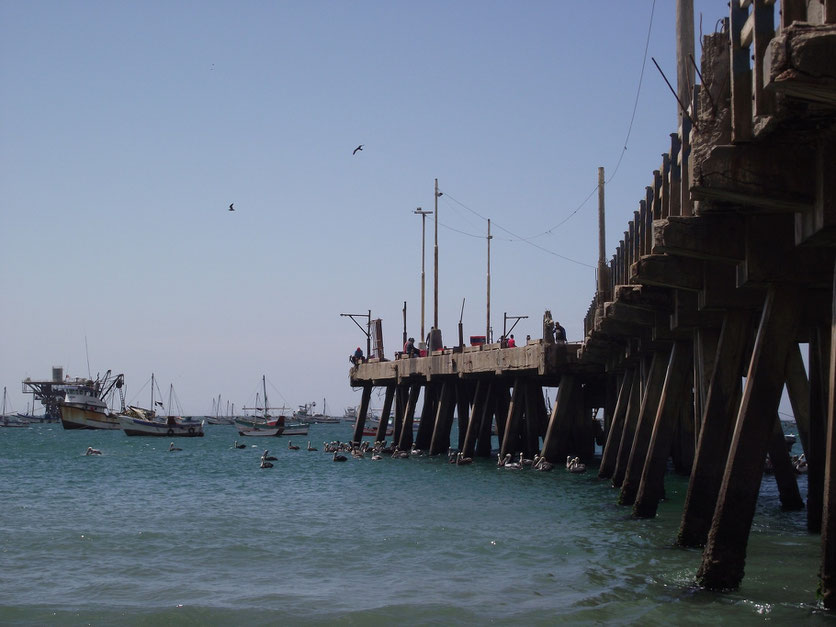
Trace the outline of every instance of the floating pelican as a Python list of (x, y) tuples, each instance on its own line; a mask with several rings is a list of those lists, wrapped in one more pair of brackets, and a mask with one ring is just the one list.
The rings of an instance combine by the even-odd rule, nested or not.
[(310, 441), (308, 441), (306, 450), (309, 451), (315, 451), (319, 450), (315, 447), (312, 447)]
[(338, 455), (337, 451), (334, 451), (333, 457), (333, 461), (336, 462), (343, 462), (347, 461), (347, 457), (343, 455)]
[(85, 453), (85, 455), (100, 455), (102, 454), (100, 450), (92, 448), (93, 447), (88, 447), (88, 448)]
[(274, 465), (270, 462), (263, 459), (262, 459), (260, 463), (260, 468), (273, 468)]
[(265, 450), (261, 458), (262, 461), (277, 461), (277, 458), (274, 456), (269, 456), (269, 450)]
[(170, 443), (169, 452), (182, 451), (182, 449), (174, 446), (174, 442), (173, 441)]
[(246, 445), (244, 444), (239, 444), (236, 439), (234, 442), (234, 448), (238, 449), (242, 449), (246, 448)]
[(288, 449), (291, 450), (299, 450), (300, 447), (292, 444), (292, 441), (288, 441)]

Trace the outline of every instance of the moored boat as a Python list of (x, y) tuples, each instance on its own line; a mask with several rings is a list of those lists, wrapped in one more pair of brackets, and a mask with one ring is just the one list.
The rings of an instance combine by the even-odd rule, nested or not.
[[(146, 409), (135, 406), (129, 406), (121, 413), (117, 417), (120, 428), (129, 436), (185, 437), (203, 437), (205, 420), (200, 420), (171, 415), (173, 388), (172, 384), (169, 394), (169, 415), (159, 417), (154, 409)], [(162, 406), (161, 402), (154, 402), (155, 378), (152, 372), (151, 379), (151, 407)]]
[(256, 400), (256, 407), (243, 408), (263, 413), (255, 415), (236, 417), (234, 423), (240, 436), (268, 437), (278, 437), (282, 435), (291, 435), (295, 436), (308, 434), (309, 425), (302, 423), (287, 423), (284, 414), (274, 418), (269, 413), (270, 409), (266, 389), (266, 376), (263, 374), (264, 407), (259, 406), (258, 400)]
[(123, 374), (111, 378), (109, 370), (103, 378), (94, 380), (79, 378), (69, 381), (64, 389), (64, 398), (58, 407), (63, 428), (68, 430), (77, 429), (97, 429), (116, 430), (120, 428), (117, 414), (109, 410), (106, 400), (117, 388), (121, 391), (124, 381)]
[(134, 406), (129, 406), (124, 413), (118, 415), (118, 423), (127, 436), (189, 437), (204, 437), (204, 421), (184, 420), (175, 416), (157, 416), (154, 411)]
[(7, 427), (11, 428), (16, 427), (29, 427), (29, 422), (21, 418), (19, 414), (7, 414), (6, 411), (7, 390), (4, 386), (3, 394), (2, 411), (0, 411), (0, 427)]

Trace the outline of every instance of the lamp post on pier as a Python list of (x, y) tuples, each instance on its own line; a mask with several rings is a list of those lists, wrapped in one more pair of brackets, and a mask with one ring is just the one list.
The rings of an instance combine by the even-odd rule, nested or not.
[(414, 214), (422, 216), (422, 244), (421, 267), (421, 320), (420, 327), (419, 346), (423, 347), (425, 340), (425, 253), (425, 224), (426, 216), (433, 214), (433, 211), (425, 211), (420, 207), (414, 210)]

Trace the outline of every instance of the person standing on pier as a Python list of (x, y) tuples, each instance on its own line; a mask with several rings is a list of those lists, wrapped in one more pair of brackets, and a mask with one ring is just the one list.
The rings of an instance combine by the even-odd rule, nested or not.
[(566, 332), (564, 328), (563, 328), (558, 321), (555, 321), (555, 339), (556, 343), (566, 343)]
[(515, 339), (513, 334), (510, 334), (507, 344), (507, 347), (510, 348), (516, 347)]

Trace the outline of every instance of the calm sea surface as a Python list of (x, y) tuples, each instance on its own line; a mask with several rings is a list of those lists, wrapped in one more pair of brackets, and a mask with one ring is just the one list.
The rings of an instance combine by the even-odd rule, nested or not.
[[(28, 429), (0, 429), (0, 625), (119, 625), (428, 624), (668, 624), (829, 623), (833, 619), (815, 605), (820, 539), (805, 532), (805, 512), (781, 513), (773, 479), (764, 480), (741, 590), (726, 595), (701, 591), (692, 586), (702, 551), (673, 548), (688, 481), (671, 475), (667, 480), (668, 497), (654, 520), (630, 520), (629, 509), (616, 506), (617, 493), (593, 471), (575, 476), (558, 467), (551, 473), (500, 470), (489, 460), (460, 467), (446, 464), (446, 457), (335, 463), (322, 450), (322, 441), (350, 439), (351, 425), (312, 425), (309, 437), (319, 452), (304, 451), (307, 438), (294, 440), (303, 450), (287, 450), (288, 439), (238, 439), (250, 445), (242, 451), (231, 447), (238, 434), (232, 426), (206, 426), (206, 438), (176, 439), (181, 452), (168, 453), (169, 439), (127, 437), (120, 431), (64, 431), (60, 425), (38, 425)], [(272, 469), (259, 469), (258, 461), (265, 445), (279, 458)], [(89, 445), (104, 451), (101, 457), (83, 455)]]

